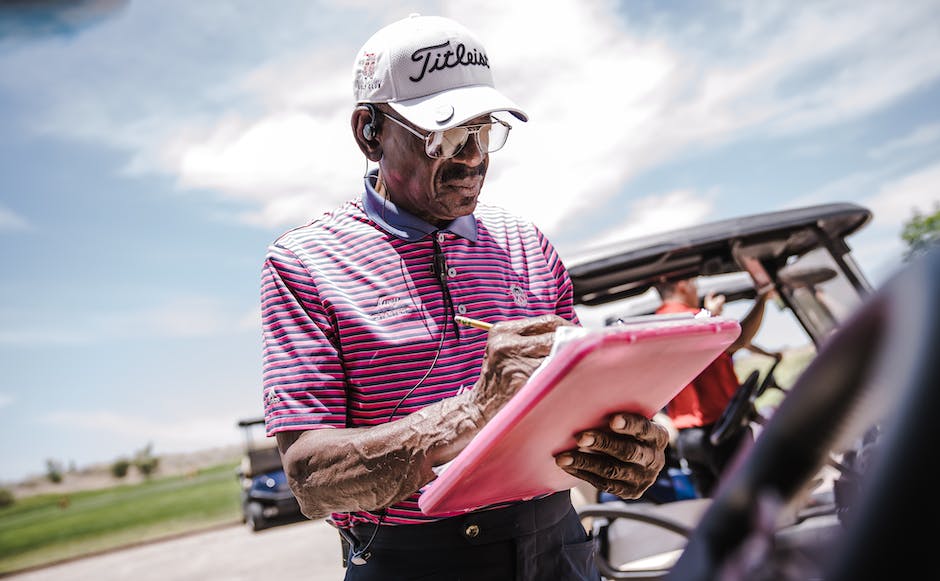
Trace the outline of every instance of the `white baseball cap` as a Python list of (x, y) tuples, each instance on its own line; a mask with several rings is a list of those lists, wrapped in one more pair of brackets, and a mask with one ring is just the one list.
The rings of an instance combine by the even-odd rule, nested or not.
[(446, 130), (488, 113), (507, 111), (524, 122), (529, 118), (514, 102), (495, 89), (488, 56), (479, 39), (465, 27), (448, 18), (413, 14), (378, 30), (360, 49), (354, 64), (354, 94), (357, 103), (387, 103), (400, 115), (418, 127), (430, 131)]

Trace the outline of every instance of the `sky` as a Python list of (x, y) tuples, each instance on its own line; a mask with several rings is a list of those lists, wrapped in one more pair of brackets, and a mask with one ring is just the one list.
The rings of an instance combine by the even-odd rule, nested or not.
[(515, 122), (507, 145), (493, 156), (481, 199), (532, 219), (551, 238), (564, 259), (589, 246), (729, 217), (828, 202), (855, 202), (873, 210), (874, 220), (848, 242), (862, 269), (876, 287), (900, 266), (904, 248), (899, 231), (915, 210), (929, 213), (940, 200), (940, 1), (816, 1), (492, 1), (380, 2), (327, 0), (227, 1), (44, 0), (0, 4), (0, 437), (3, 441), (0, 482), (44, 473), (47, 458), (80, 467), (131, 455), (151, 443), (158, 455), (241, 443), (237, 420), (261, 415), (260, 269), (266, 248), (280, 233), (360, 194), (366, 165), (351, 136), (352, 62), (359, 47), (380, 27), (414, 12), (452, 17), (476, 32), (486, 47), (496, 84), (529, 114), (529, 123)]

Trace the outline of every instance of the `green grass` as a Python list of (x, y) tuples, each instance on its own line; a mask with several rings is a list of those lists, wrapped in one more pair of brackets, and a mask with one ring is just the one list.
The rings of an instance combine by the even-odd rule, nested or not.
[(62, 494), (47, 494), (19, 499), (12, 506), (0, 510), (0, 574), (144, 541), (241, 520), (239, 483), (235, 475), (236, 464), (224, 464), (203, 470), (194, 475), (158, 478), (139, 484)]
[[(785, 390), (790, 389), (815, 356), (815, 350), (810, 347), (800, 349), (796, 349), (785, 352), (783, 358), (774, 371), (774, 377), (778, 385)], [(735, 370), (738, 377), (743, 380), (756, 368), (760, 373), (760, 378), (762, 382), (772, 363), (770, 358), (760, 355), (754, 355), (735, 362)], [(758, 409), (767, 408), (775, 408), (784, 398), (784, 393), (776, 389), (769, 389), (756, 399), (755, 405)]]

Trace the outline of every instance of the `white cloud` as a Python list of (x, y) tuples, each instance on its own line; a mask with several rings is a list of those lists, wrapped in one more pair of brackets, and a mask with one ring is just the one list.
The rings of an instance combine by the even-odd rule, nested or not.
[[(798, 7), (788, 4), (769, 9), (745, 5), (743, 32), (728, 53), (708, 52), (711, 47), (689, 46), (671, 38), (635, 34), (623, 24), (612, 3), (566, 3), (540, 12), (514, 3), (503, 20), (486, 19), (479, 3), (470, 5), (457, 14), (489, 41), (498, 83), (530, 112), (533, 121), (516, 131), (506, 149), (495, 155), (486, 198), (532, 218), (551, 235), (581, 209), (603, 207), (631, 178), (689, 151), (712, 148), (736, 138), (762, 131), (788, 133), (811, 130), (877, 110), (940, 75), (940, 52), (936, 48), (931, 3), (916, 4), (902, 14), (888, 5), (859, 9), (854, 4), (838, 3)], [(521, 19), (530, 24), (524, 27), (511, 26)]]
[(4, 207), (0, 206), (0, 233), (10, 231), (10, 232), (28, 230), (30, 226), (29, 222), (23, 217)]
[(250, 322), (248, 316), (236, 313), (230, 305), (213, 297), (183, 296), (135, 310), (113, 310), (105, 312), (88, 311), (71, 313), (68, 317), (58, 317), (53, 311), (39, 315), (49, 320), (24, 320), (11, 310), (0, 311), (4, 323), (0, 335), (0, 344), (14, 345), (61, 344), (78, 344), (143, 337), (175, 338), (206, 337), (246, 332), (259, 327), (259, 314), (253, 314), (254, 324)]
[(164, 416), (159, 419), (135, 414), (109, 411), (84, 411), (60, 410), (47, 413), (38, 418), (41, 424), (54, 428), (60, 433), (65, 433), (69, 430), (84, 431), (106, 435), (110, 441), (120, 442), (120, 449), (114, 453), (129, 453), (150, 443), (154, 443), (154, 450), (157, 454), (188, 451), (232, 444), (237, 442), (237, 435), (232, 418), (238, 417), (236, 413), (216, 411), (211, 415), (195, 415), (191, 417), (174, 417)]
[(872, 221), (858, 233), (852, 236), (849, 242), (854, 255), (875, 285), (879, 284), (899, 266), (905, 247), (900, 236), (904, 223), (912, 217), (915, 208), (922, 212), (930, 212), (935, 203), (940, 203), (940, 161), (919, 169), (911, 173), (903, 173), (901, 161), (877, 166), (844, 176), (804, 196), (789, 200), (786, 206), (791, 207), (829, 202), (852, 201), (872, 211)]
[(236, 324), (239, 329), (245, 330), (256, 331), (260, 334), (261, 324), (261, 310), (259, 305), (250, 310), (250, 312), (246, 313), (242, 316), (236, 318)]
[(932, 213), (935, 204), (940, 204), (940, 161), (932, 165), (906, 176), (883, 185), (877, 193), (862, 202), (873, 211), (874, 216), (873, 223), (897, 227), (900, 233), (900, 225), (912, 218), (914, 208), (923, 213)]
[(890, 141), (872, 149), (868, 154), (874, 159), (880, 159), (913, 151), (915, 152), (936, 144), (940, 141), (940, 123), (932, 123), (917, 127), (913, 132), (900, 138)]
[[(458, 18), (485, 39), (498, 85), (532, 115), (529, 124), (518, 123), (506, 148), (494, 156), (483, 199), (531, 218), (551, 235), (564, 228), (566, 218), (588, 208), (603, 208), (633, 177), (691, 151), (700, 151), (756, 134), (788, 134), (816, 129), (878, 110), (940, 77), (940, 56), (936, 35), (936, 1), (908, 2), (902, 11), (890, 4), (837, 1), (799, 5), (759, 2), (723, 6), (722, 34), (709, 34), (709, 11), (675, 13), (655, 24), (635, 25), (626, 6), (611, 1), (538, 3), (464, 0), (434, 4), (433, 11)], [(147, 83), (148, 95), (136, 95), (133, 80), (98, 79), (106, 91), (68, 90), (50, 108), (55, 114), (34, 116), (50, 131), (116, 145), (133, 152), (129, 170), (171, 173), (183, 188), (205, 189), (253, 207), (236, 215), (243, 221), (266, 226), (299, 224), (320, 211), (357, 194), (365, 164), (350, 135), (348, 118), (351, 110), (350, 72), (352, 56), (367, 33), (346, 34), (310, 29), (310, 45), (286, 44), (280, 56), (254, 61), (246, 73), (236, 60), (224, 63), (228, 76), (208, 75), (197, 66), (179, 69), (190, 82)], [(75, 41), (80, 54), (101, 56), (109, 26)], [(357, 5), (370, 22), (408, 9)], [(685, 29), (698, 30), (691, 43)], [(302, 37), (307, 23), (291, 33)], [(33, 81), (45, 73), (30, 72)], [(277, 42), (266, 38), (269, 50)]]
[(755, 80), (772, 92), (771, 105), (778, 109), (773, 125), (776, 130), (788, 133), (824, 126), (872, 112), (936, 79), (940, 70), (940, 53), (936, 49), (936, 3), (929, 0), (907, 4), (908, 10), (899, 11), (889, 4), (873, 3), (865, 4), (834, 2), (801, 6), (769, 42), (772, 48), (763, 55), (758, 47), (758, 61), (768, 74), (755, 76)]
[[(356, 195), (362, 183), (356, 176), (366, 167), (353, 153), (354, 143), (348, 132), (348, 124), (337, 118), (316, 118), (301, 112), (277, 113), (245, 126), (226, 124), (218, 127), (208, 139), (172, 146), (182, 151), (178, 172), (182, 187), (204, 188), (224, 192), (231, 197), (254, 201), (262, 210), (244, 215), (245, 221), (264, 225), (291, 224), (299, 219), (325, 211)], [(343, 147), (337, 144), (345, 144), (349, 155), (342, 155)]]
[(87, 331), (43, 326), (40, 330), (30, 325), (24, 325), (20, 329), (9, 326), (0, 331), (0, 345), (45, 345), (49, 346), (66, 345), (76, 345), (88, 343), (92, 338)]
[[(587, 208), (603, 205), (633, 176), (670, 156), (670, 140), (653, 140), (662, 104), (662, 91), (668, 86), (678, 64), (678, 55), (658, 43), (644, 43), (625, 33), (618, 16), (607, 11), (613, 6), (605, 4), (560, 3), (551, 10), (534, 10), (515, 4), (499, 8), (510, 12), (501, 20), (483, 18), (478, 6), (469, 6), (458, 16), (485, 39), (498, 85), (530, 114), (530, 123), (517, 123), (508, 145), (493, 157), (484, 198), (533, 220), (550, 234), (559, 229), (564, 218)], [(515, 27), (512, 22), (527, 21), (525, 27)]]
[(690, 190), (676, 190), (665, 194), (646, 197), (632, 201), (623, 213), (628, 219), (622, 223), (610, 228), (587, 242), (585, 246), (594, 247), (693, 225), (707, 221), (713, 213), (714, 203), (714, 194), (704, 194)]
[(792, 198), (783, 205), (792, 208), (809, 205), (845, 201), (855, 201), (859, 203), (866, 193), (872, 191), (889, 173), (889, 168), (883, 167), (871, 167), (864, 170), (844, 175), (804, 195)]
[(175, 298), (162, 304), (158, 304), (135, 311), (113, 312), (98, 315), (92, 323), (94, 329), (104, 337), (118, 338), (123, 337), (151, 336), (168, 338), (177, 337), (193, 337), (223, 334), (236, 330), (238, 326), (225, 304), (212, 297), (187, 296)]

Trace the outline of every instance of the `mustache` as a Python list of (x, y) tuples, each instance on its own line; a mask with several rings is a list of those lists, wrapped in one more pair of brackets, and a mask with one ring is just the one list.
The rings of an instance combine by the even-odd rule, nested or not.
[(455, 164), (442, 168), (441, 175), (442, 181), (457, 181), (465, 179), (478, 178), (476, 177), (484, 178), (487, 167), (487, 163), (482, 163), (474, 167), (469, 167), (462, 164)]

